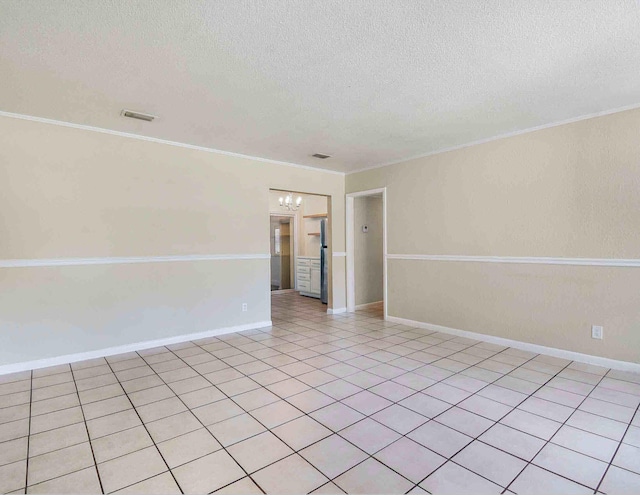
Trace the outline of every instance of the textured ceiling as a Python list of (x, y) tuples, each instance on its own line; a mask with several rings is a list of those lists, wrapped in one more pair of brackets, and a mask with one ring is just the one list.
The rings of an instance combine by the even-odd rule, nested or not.
[[(128, 0), (1, 0), (0, 5), (0, 110), (144, 135), (248, 155), (347, 172), (550, 123), (640, 103), (640, 2), (636, 0), (564, 0), (560, 1), (434, 0), (264, 0), (260, 1)], [(155, 114), (160, 118), (151, 124), (122, 118), (119, 114), (123, 107)], [(334, 155), (324, 162), (309, 156), (317, 152)]]

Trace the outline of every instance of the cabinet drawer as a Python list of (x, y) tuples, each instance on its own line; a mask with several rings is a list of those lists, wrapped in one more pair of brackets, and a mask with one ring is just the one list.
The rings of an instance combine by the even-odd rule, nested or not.
[(308, 267), (310, 264), (310, 260), (308, 259), (298, 259), (297, 262), (298, 266), (301, 267)]
[(312, 260), (310, 265), (311, 269), (320, 269), (321, 265), (320, 260)]
[(298, 272), (297, 277), (298, 281), (309, 281), (310, 279), (310, 274), (309, 272), (305, 273)]
[(298, 284), (298, 289), (299, 291), (308, 292), (310, 291), (310, 281), (308, 280), (304, 280), (306, 281), (299, 281)]

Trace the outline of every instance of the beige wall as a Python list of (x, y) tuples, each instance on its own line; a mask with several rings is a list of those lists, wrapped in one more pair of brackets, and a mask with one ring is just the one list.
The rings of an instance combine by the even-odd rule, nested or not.
[[(344, 251), (344, 177), (338, 175), (77, 129), (10, 118), (0, 117), (0, 232), (0, 259), (21, 259), (233, 254), (269, 254), (269, 189), (290, 189), (331, 196), (334, 250)], [(0, 268), (0, 329), (2, 336), (0, 365), (104, 348), (108, 345), (124, 344), (270, 319), (269, 282), (269, 260), (243, 260), (169, 263), (59, 267)], [(344, 267), (339, 262), (333, 267), (330, 307), (344, 307)], [(248, 302), (249, 312), (240, 313), (240, 303)]]
[[(376, 196), (354, 197), (354, 242), (355, 258), (354, 262), (355, 280), (355, 304), (359, 305), (382, 301), (383, 297), (383, 206), (382, 195)], [(364, 225), (368, 225), (368, 232), (364, 233), (362, 229)]]
[[(347, 193), (387, 186), (388, 254), (493, 256), (512, 257), (640, 258), (640, 110), (632, 110), (512, 137), (346, 176)], [(389, 259), (388, 264), (389, 286), (389, 315), (622, 360), (640, 362), (640, 268), (545, 265), (509, 265), (490, 263)], [(590, 339), (591, 324), (604, 325), (604, 341)]]

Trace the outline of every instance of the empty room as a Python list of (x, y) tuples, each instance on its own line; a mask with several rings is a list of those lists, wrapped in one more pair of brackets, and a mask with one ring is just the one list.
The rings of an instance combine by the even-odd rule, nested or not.
[(0, 0), (0, 494), (530, 494), (640, 494), (640, 3), (635, 0), (500, 1), (496, 0), (180, 0)]

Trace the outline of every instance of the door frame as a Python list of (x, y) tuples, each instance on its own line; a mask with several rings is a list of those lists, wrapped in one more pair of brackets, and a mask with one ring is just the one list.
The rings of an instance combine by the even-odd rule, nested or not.
[(297, 280), (296, 271), (297, 267), (298, 247), (297, 227), (298, 220), (298, 216), (296, 212), (276, 212), (270, 211), (269, 216), (270, 221), (272, 217), (288, 217), (292, 218), (291, 224), (293, 225), (291, 236), (293, 237), (293, 268), (291, 271), (293, 279), (293, 285), (294, 287), (290, 290), (297, 290)]
[(355, 198), (378, 195), (382, 194), (383, 223), (383, 298), (384, 318), (386, 321), (388, 314), (388, 292), (387, 287), (388, 283), (387, 270), (387, 208), (386, 187), (356, 192), (346, 194), (346, 266), (347, 274), (346, 278), (347, 286), (347, 312), (354, 312), (356, 308), (355, 299), (355, 219), (354, 214)]

